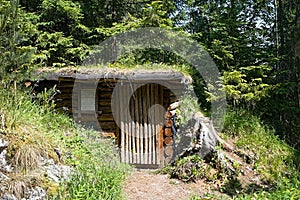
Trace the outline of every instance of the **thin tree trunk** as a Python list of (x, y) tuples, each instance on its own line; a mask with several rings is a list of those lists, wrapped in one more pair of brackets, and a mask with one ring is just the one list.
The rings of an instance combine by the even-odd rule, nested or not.
[(284, 31), (284, 12), (282, 0), (279, 0), (278, 3), (278, 24), (280, 39), (280, 55), (284, 55), (284, 46), (285, 42)]
[[(274, 3), (275, 9), (274, 7), (275, 13), (275, 24), (274, 22), (275, 26), (275, 41), (276, 53), (276, 57), (280, 56), (279, 55), (279, 41), (278, 26), (278, 9), (277, 0), (275, 0)], [(279, 66), (277, 61), (276, 66), (277, 64), (276, 68), (280, 67)]]
[[(14, 97), (16, 101), (17, 89), (17, 65), (14, 60), (12, 60), (13, 66), (13, 83)], [(13, 42), (11, 48), (11, 52), (15, 52), (16, 48), (16, 25), (17, 21), (14, 21), (13, 22), (13, 36), (12, 40)], [(14, 15), (13, 13), (14, 20), (18, 19), (17, 18), (18, 12), (17, 14), (18, 10), (19, 1), (17, 0), (14, 8), (15, 9), (14, 11)], [(13, 59), (15, 59), (14, 57)]]
[(14, 84), (13, 82), (14, 86), (14, 96), (16, 100), (17, 92), (17, 68), (14, 64), (13, 70), (14, 76)]

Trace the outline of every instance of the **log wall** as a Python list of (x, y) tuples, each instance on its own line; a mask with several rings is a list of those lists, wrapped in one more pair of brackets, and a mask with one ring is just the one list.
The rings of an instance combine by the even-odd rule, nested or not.
[[(122, 113), (122, 107), (125, 107), (124, 102), (120, 99), (112, 105), (112, 94), (118, 81), (114, 79), (101, 79), (96, 83), (84, 80), (80, 81), (76, 80), (76, 89), (74, 89), (74, 78), (61, 78), (57, 81), (50, 84), (57, 84), (57, 88), (60, 92), (55, 96), (57, 108), (62, 109), (73, 115), (75, 121), (80, 122), (99, 131), (102, 135), (116, 137), (116, 142), (119, 147), (125, 147), (134, 153), (124, 156), (124, 162), (139, 164), (149, 164), (153, 163), (163, 165), (169, 163), (174, 157), (174, 134), (172, 129), (173, 123), (171, 119), (173, 116), (172, 111), (174, 108), (170, 109), (170, 104), (174, 103), (178, 97), (171, 91), (184, 91), (183, 85), (179, 83), (172, 83), (167, 87), (156, 84), (145, 84), (141, 90), (137, 90), (134, 94), (134, 101), (130, 101), (130, 115), (134, 117), (134, 121), (140, 123), (126, 123), (126, 115), (124, 121), (117, 124), (116, 121), (121, 119)], [(96, 104), (95, 112), (80, 111), (80, 90), (86, 88), (90, 88), (91, 84), (97, 84), (95, 96)], [(161, 121), (151, 122), (146, 116), (150, 105), (160, 103), (166, 111), (164, 115), (158, 110), (153, 110), (151, 114), (156, 119)], [(122, 84), (127, 85), (120, 94), (129, 92), (133, 84), (143, 84), (142, 81), (127, 81), (122, 80)], [(112, 106), (116, 106), (121, 112), (115, 113), (118, 119), (114, 119)], [(138, 156), (142, 151), (155, 152), (148, 155)], [(127, 137), (120, 131), (126, 129), (132, 137)]]

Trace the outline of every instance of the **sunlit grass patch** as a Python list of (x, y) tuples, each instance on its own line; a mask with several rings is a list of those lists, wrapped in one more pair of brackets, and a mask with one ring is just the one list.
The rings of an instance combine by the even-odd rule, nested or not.
[[(130, 167), (119, 162), (118, 153), (113, 141), (101, 138), (97, 132), (85, 130), (74, 123), (68, 115), (56, 112), (51, 102), (43, 101), (35, 102), (26, 94), (19, 91), (16, 97), (9, 91), (2, 89), (0, 92), (0, 112), (4, 117), (4, 125), (1, 129), (1, 139), (10, 141), (7, 149), (8, 161), (12, 164), (14, 171), (9, 174), (10, 180), (0, 183), (1, 187), (7, 189), (0, 193), (9, 192), (19, 197), (24, 197), (24, 188), (33, 187), (36, 185), (40, 186), (46, 190), (49, 198), (72, 199), (111, 199), (122, 199), (122, 183)], [(73, 171), (69, 181), (57, 184), (52, 181), (39, 172), (39, 168), (41, 163), (41, 157), (48, 159), (52, 159), (57, 163), (61, 163), (72, 167)], [(60, 159), (54, 149), (60, 149), (62, 156)]]

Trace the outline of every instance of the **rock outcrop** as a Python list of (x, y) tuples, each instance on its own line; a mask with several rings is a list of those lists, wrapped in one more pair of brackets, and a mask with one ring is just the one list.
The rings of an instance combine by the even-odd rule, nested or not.
[[(9, 141), (0, 138), (0, 192), (1, 190), (0, 196), (0, 200), (19, 200), (17, 199), (26, 200), (46, 200), (48, 197), (47, 192), (42, 185), (34, 186), (27, 185), (20, 182), (20, 189), (12, 188), (13, 181), (11, 177), (16, 173), (14, 169), (7, 159), (7, 149), (9, 146)], [(53, 159), (47, 159), (42, 157), (40, 158), (39, 169), (34, 173), (42, 174), (45, 176), (55, 184), (59, 185), (58, 184), (69, 179), (72, 173), (72, 168), (66, 165), (63, 165), (59, 163), (55, 163)]]

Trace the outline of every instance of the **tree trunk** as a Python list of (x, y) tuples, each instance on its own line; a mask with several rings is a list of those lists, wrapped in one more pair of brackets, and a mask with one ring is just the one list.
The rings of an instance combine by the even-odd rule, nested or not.
[(14, 80), (13, 84), (14, 86), (13, 85), (14, 89), (14, 97), (16, 100), (17, 92), (17, 69), (15, 65), (14, 64), (13, 70), (14, 76)]
[(284, 31), (284, 10), (282, 0), (278, 0), (278, 24), (280, 39), (280, 55), (284, 55), (284, 46), (285, 42)]

